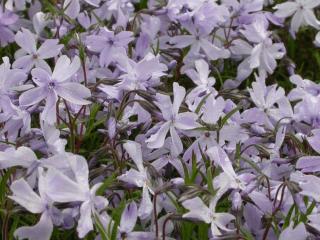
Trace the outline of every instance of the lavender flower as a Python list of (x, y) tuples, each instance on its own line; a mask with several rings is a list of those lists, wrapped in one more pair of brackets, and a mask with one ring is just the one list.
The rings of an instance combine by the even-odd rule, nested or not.
[(1, 236), (10, 238), (12, 232), (17, 239), (44, 239), (69, 238), (76, 235), (80, 238), (111, 239), (179, 239), (183, 238), (206, 239), (320, 239), (319, 209), (320, 159), (320, 87), (317, 68), (311, 66), (319, 60), (317, 49), (320, 43), (319, 23), (318, 19), (320, 0), (224, 0), (220, 1), (194, 0), (105, 0), (68, 0), (64, 1), (6, 0), (0, 6), (0, 112), (0, 176), (2, 229)]
[(11, 26), (17, 22), (18, 18), (18, 16), (11, 11), (7, 10), (7, 9), (0, 6), (0, 42), (1, 46), (5, 46), (9, 43), (13, 42), (14, 40), (14, 34), (10, 28), (10, 26)]
[(107, 66), (116, 59), (114, 57), (120, 53), (122, 49), (126, 49), (129, 43), (133, 40), (132, 36), (132, 32), (127, 31), (123, 31), (117, 34), (111, 31), (106, 28), (101, 28), (98, 34), (89, 36), (85, 39), (88, 47), (91, 51), (98, 52), (100, 53), (100, 58), (99, 60), (100, 66)]
[(184, 88), (178, 85), (178, 83), (174, 83), (173, 86), (174, 100), (172, 104), (170, 98), (170, 97), (166, 95), (160, 94), (157, 95), (157, 104), (161, 111), (164, 119), (165, 120), (159, 128), (156, 133), (152, 134), (147, 140), (148, 146), (150, 148), (159, 148), (163, 146), (168, 131), (170, 131), (172, 142), (172, 152), (177, 155), (181, 153), (183, 149), (182, 143), (176, 129), (187, 130), (194, 129), (200, 125), (196, 123), (197, 115), (191, 112), (179, 113), (180, 106), (184, 98), (186, 93)]
[(319, 5), (320, 3), (318, 0), (294, 0), (296, 1), (281, 3), (283, 4), (279, 4), (274, 7), (277, 11), (275, 13), (276, 16), (285, 18), (293, 15), (293, 17), (291, 22), (290, 31), (294, 37), (296, 33), (302, 25), (309, 25), (317, 29), (319, 29), (319, 22), (316, 17), (313, 11), (313, 9)]
[(138, 214), (140, 218), (144, 219), (150, 215), (152, 210), (152, 202), (150, 197), (150, 193), (153, 194), (153, 187), (150, 178), (146, 169), (143, 165), (142, 155), (141, 148), (140, 144), (135, 142), (129, 141), (124, 144), (124, 147), (134, 162), (138, 169), (139, 170), (131, 169), (124, 174), (118, 177), (119, 180), (136, 185), (138, 187), (143, 188), (142, 197), (139, 210), (138, 209)]
[(57, 60), (56, 66), (53, 72), (48, 72), (41, 68), (36, 68), (31, 71), (33, 77), (33, 81), (36, 83), (37, 87), (34, 88), (27, 91), (22, 94), (19, 99), (20, 105), (25, 106), (30, 106), (38, 103), (44, 99), (46, 99), (46, 104), (44, 109), (42, 113), (42, 119), (50, 123), (54, 123), (56, 120), (56, 102), (58, 101), (58, 97), (61, 97), (70, 102), (76, 104), (81, 105), (85, 105), (91, 103), (83, 98), (89, 98), (91, 94), (89, 89), (82, 85), (74, 82), (70, 82), (70, 78), (77, 72), (80, 66), (80, 61), (78, 57), (75, 57), (71, 63), (70, 59), (64, 55)]
[(50, 66), (43, 60), (47, 59), (52, 58), (58, 55), (63, 46), (64, 45), (58, 44), (58, 39), (48, 39), (37, 49), (37, 45), (35, 37), (29, 30), (22, 28), (22, 31), (20, 31), (16, 34), (15, 39), (16, 43), (22, 48), (16, 53), (17, 57), (16, 61), (13, 63), (13, 67), (23, 69), (27, 72), (30, 71), (33, 66), (44, 69), (50, 72)]
[(35, 225), (31, 227), (21, 227), (16, 230), (14, 234), (18, 239), (26, 239), (35, 240), (40, 237), (45, 240), (49, 240), (51, 236), (53, 229), (53, 222), (55, 207), (54, 209), (53, 203), (46, 193), (48, 186), (43, 176), (43, 171), (39, 169), (39, 184), (38, 182), (39, 190), (39, 195), (34, 192), (27, 182), (23, 179), (17, 180), (11, 184), (10, 188), (13, 194), (10, 198), (29, 211), (37, 214), (41, 214), (39, 222)]
[(201, 199), (197, 197), (189, 200), (187, 200), (182, 203), (185, 208), (189, 210), (189, 212), (183, 215), (184, 218), (188, 218), (195, 219), (211, 224), (211, 232), (213, 236), (218, 236), (222, 234), (222, 231), (229, 232), (234, 230), (227, 228), (227, 226), (231, 221), (235, 219), (236, 218), (232, 215), (228, 213), (219, 213), (215, 212), (215, 207), (214, 203), (216, 202), (211, 202), (210, 206), (208, 207), (203, 203)]

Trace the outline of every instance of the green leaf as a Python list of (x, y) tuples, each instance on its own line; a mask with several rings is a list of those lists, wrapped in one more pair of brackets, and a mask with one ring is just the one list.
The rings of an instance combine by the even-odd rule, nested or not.
[(97, 121), (96, 120), (97, 115), (101, 107), (100, 104), (93, 104), (91, 107), (91, 109), (89, 119), (87, 122), (85, 137), (90, 136), (90, 134), (94, 129), (94, 128), (100, 124), (105, 122), (107, 120), (105, 119), (104, 119)]
[(213, 194), (211, 195), (215, 195), (215, 193), (213, 185), (213, 181), (212, 170), (212, 166), (210, 166), (207, 170), (207, 180), (208, 190)]
[(220, 129), (224, 126), (227, 121), (238, 111), (243, 108), (241, 107), (243, 106), (238, 106), (232, 110), (225, 115), (219, 122)]
[(104, 181), (101, 186), (100, 186), (96, 192), (96, 195), (103, 195), (103, 194), (108, 187), (114, 182), (116, 178), (116, 174), (114, 173), (106, 179)]
[(289, 226), (290, 224), (291, 217), (295, 208), (295, 204), (293, 204), (290, 209), (285, 219), (284, 223), (282, 227), (283, 230)]
[(112, 213), (112, 219), (114, 220), (114, 224), (113, 226), (111, 238), (112, 240), (116, 240), (117, 239), (117, 235), (118, 227), (120, 224), (121, 216), (124, 209), (126, 205), (126, 201), (127, 200), (123, 199), (122, 200), (118, 206), (117, 209), (116, 207)]
[(0, 203), (4, 203), (6, 197), (7, 191), (7, 184), (8, 180), (10, 177), (13, 171), (14, 170), (10, 169), (1, 177), (0, 182)]
[(254, 236), (250, 233), (251, 232), (246, 229), (242, 227), (241, 226), (240, 231), (245, 240), (255, 240)]
[(205, 240), (209, 239), (208, 237), (209, 225), (204, 223), (200, 224), (198, 224), (198, 236), (199, 238), (197, 239)]
[(110, 240), (110, 239), (101, 222), (98, 216), (95, 213), (94, 217), (95, 221), (95, 225), (98, 230), (100, 234), (101, 239), (104, 240)]

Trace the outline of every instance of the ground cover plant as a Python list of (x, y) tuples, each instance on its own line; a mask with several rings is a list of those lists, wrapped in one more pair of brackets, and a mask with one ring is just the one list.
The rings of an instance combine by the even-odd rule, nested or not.
[(320, 83), (320, 11), (320, 0), (60, 0), (0, 0), (0, 138), (0, 239), (58, 240), (62, 239), (133, 240), (145, 240), (268, 239), (293, 240), (320, 239)]

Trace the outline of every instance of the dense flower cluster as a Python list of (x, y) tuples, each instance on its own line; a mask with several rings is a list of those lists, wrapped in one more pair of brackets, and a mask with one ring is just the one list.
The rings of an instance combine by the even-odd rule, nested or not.
[[(2, 59), (0, 70), (0, 205), (1, 240), (11, 238), (37, 240), (82, 238), (107, 240), (198, 239), (262, 239), (298, 240), (320, 239), (320, 85), (297, 74), (294, 63), (287, 54), (287, 48), (279, 35), (279, 30), (286, 32), (293, 42), (299, 32), (306, 27), (314, 31), (314, 49), (320, 45), (320, 23), (316, 15), (320, 0), (151, 0), (147, 1), (129, 0), (0, 0), (0, 52)], [(285, 76), (291, 87), (287, 89), (278, 85), (273, 76), (279, 67), (286, 69)]]

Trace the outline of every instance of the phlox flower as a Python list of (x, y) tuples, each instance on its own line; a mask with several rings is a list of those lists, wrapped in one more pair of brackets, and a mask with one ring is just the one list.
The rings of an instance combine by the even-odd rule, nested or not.
[(304, 25), (309, 25), (317, 29), (319, 29), (320, 27), (320, 23), (317, 19), (313, 11), (313, 9), (320, 5), (320, 1), (318, 0), (297, 0), (293, 1), (289, 1), (279, 4), (278, 4), (273, 8), (276, 9), (275, 15), (279, 17), (286, 18), (293, 15), (293, 17), (291, 21), (290, 30), (293, 36), (297, 33), (300, 27)]
[(222, 234), (222, 232), (232, 232), (233, 230), (228, 228), (227, 226), (231, 221), (235, 220), (235, 218), (232, 214), (226, 213), (219, 213), (215, 211), (215, 202), (211, 200), (209, 207), (204, 204), (202, 200), (198, 197), (192, 199), (190, 199), (183, 202), (182, 205), (190, 211), (183, 215), (184, 218), (196, 219), (197, 220), (203, 221), (208, 224), (211, 224), (211, 232), (214, 237), (216, 237)]
[(128, 45), (133, 39), (133, 33), (128, 31), (122, 31), (116, 34), (112, 31), (105, 27), (100, 29), (97, 35), (90, 35), (86, 37), (86, 43), (89, 50), (100, 53), (99, 63), (101, 67), (107, 66), (114, 61), (116, 56), (120, 53), (122, 53), (121, 49), (122, 50), (126, 49)]
[(127, 141), (124, 145), (125, 149), (134, 162), (138, 170), (132, 168), (125, 173), (118, 177), (118, 179), (124, 182), (132, 184), (143, 189), (142, 194), (142, 198), (138, 212), (138, 216), (143, 219), (147, 218), (151, 214), (152, 210), (152, 203), (150, 193), (153, 194), (153, 188), (152, 183), (146, 168), (143, 165), (142, 153), (140, 144), (132, 141)]
[(181, 153), (183, 149), (183, 146), (180, 138), (178, 134), (177, 129), (182, 130), (188, 130), (193, 129), (198, 127), (199, 125), (196, 121), (198, 117), (196, 113), (188, 112), (179, 113), (180, 107), (185, 97), (186, 93), (185, 89), (176, 82), (173, 85), (173, 91), (174, 99), (172, 104), (170, 96), (157, 93), (156, 99), (158, 99), (156, 103), (160, 109), (164, 120), (159, 127), (159, 129), (146, 140), (149, 148), (159, 148), (163, 146), (167, 134), (169, 130), (172, 141), (172, 145), (171, 147), (173, 154), (177, 155)]
[(16, 52), (16, 59), (14, 63), (13, 62), (13, 67), (25, 70), (26, 72), (30, 71), (32, 67), (39, 67), (44, 69), (50, 71), (50, 66), (43, 60), (47, 59), (52, 58), (58, 55), (63, 47), (63, 44), (58, 44), (59, 40), (57, 39), (49, 39), (45, 40), (41, 46), (37, 50), (37, 43), (35, 35), (28, 30), (29, 29), (22, 28), (22, 30), (18, 32), (15, 36), (15, 40), (17, 44), (22, 48)]
[(0, 43), (2, 47), (8, 45), (6, 44), (10, 43), (14, 41), (14, 34), (10, 27), (11, 25), (15, 24), (18, 20), (19, 17), (13, 12), (7, 9), (2, 7), (2, 5), (1, 3), (0, 10)]
[(86, 236), (88, 232), (93, 230), (93, 219), (95, 216), (99, 217), (99, 211), (105, 208), (108, 204), (108, 200), (101, 196), (96, 196), (96, 192), (101, 185), (101, 183), (97, 183), (90, 188), (88, 180), (89, 172), (88, 166), (86, 161), (83, 157), (77, 156), (75, 157), (67, 157), (67, 162), (69, 165), (71, 172), (69, 171), (65, 174), (53, 167), (49, 168), (46, 174), (46, 180), (50, 187), (47, 189), (47, 194), (53, 201), (62, 203), (77, 202), (81, 202), (80, 211), (80, 217), (78, 221), (77, 231), (80, 238)]
[(48, 72), (41, 68), (36, 68), (31, 71), (33, 81), (35, 82), (37, 86), (21, 94), (19, 100), (21, 106), (31, 106), (38, 103), (44, 99), (46, 100), (46, 103), (42, 113), (42, 119), (46, 121), (50, 124), (54, 123), (56, 120), (56, 105), (59, 96), (73, 104), (84, 105), (91, 103), (89, 101), (84, 99), (91, 96), (90, 90), (84, 86), (78, 83), (69, 81), (71, 77), (73, 77), (80, 67), (80, 61), (79, 57), (75, 57), (72, 62), (67, 56), (63, 55), (57, 61), (53, 72)]
[(48, 196), (45, 191), (49, 188), (43, 175), (43, 169), (39, 168), (39, 176), (38, 185), (39, 195), (33, 191), (29, 184), (22, 178), (13, 182), (10, 187), (13, 195), (9, 196), (9, 197), (30, 212), (36, 214), (41, 214), (40, 220), (36, 225), (29, 227), (21, 227), (15, 230), (14, 234), (16, 238), (21, 239), (38, 240), (40, 236), (44, 240), (49, 240), (51, 236), (53, 230), (53, 226), (54, 222), (60, 223), (57, 215), (58, 211), (53, 205), (53, 201)]

